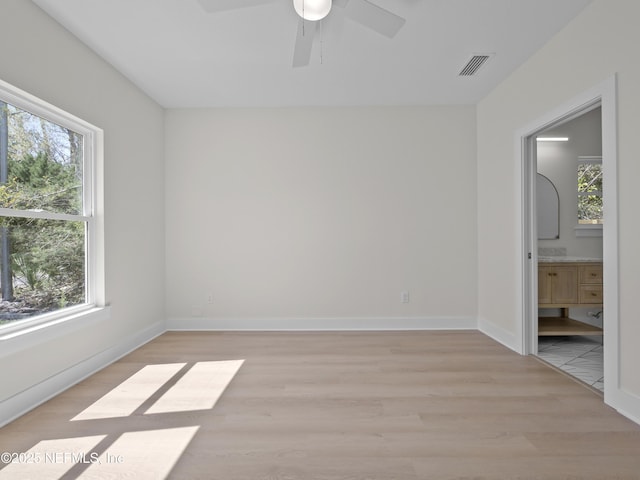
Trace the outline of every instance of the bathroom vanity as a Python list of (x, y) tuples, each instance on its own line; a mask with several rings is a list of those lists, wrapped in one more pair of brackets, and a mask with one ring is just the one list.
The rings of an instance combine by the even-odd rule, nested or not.
[(553, 317), (542, 316), (538, 318), (538, 334), (542, 336), (569, 335), (603, 335), (602, 328), (594, 326), (569, 318), (569, 308), (584, 307), (594, 307), (594, 310), (601, 310), (603, 302), (603, 271), (601, 259), (595, 259), (571, 257), (538, 257), (538, 309), (560, 309), (562, 315)]

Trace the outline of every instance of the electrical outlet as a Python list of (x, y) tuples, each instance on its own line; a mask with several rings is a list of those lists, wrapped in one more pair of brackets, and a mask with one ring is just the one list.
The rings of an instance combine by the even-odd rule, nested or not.
[(402, 291), (400, 297), (401, 303), (409, 303), (410, 299), (409, 292), (407, 291)]
[(213, 293), (209, 293), (207, 296), (207, 303), (209, 304), (213, 304), (214, 302), (214, 297)]

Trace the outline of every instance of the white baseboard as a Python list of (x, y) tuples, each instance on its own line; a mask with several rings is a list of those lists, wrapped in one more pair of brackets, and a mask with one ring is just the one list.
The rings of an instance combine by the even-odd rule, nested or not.
[(516, 335), (508, 331), (501, 327), (489, 322), (483, 318), (478, 318), (478, 330), (510, 349), (518, 353), (522, 353), (517, 346)]
[(0, 402), (0, 428), (55, 396), (59, 394), (93, 374), (107, 366), (165, 332), (164, 322), (158, 322), (115, 346), (96, 354), (61, 372), (19, 393)]
[(377, 317), (354, 317), (340, 318), (336, 317), (318, 318), (203, 318), (197, 317), (185, 318), (168, 318), (167, 323), (167, 331), (344, 331), (433, 330), (477, 330), (477, 320), (472, 317), (402, 317), (389, 318)]

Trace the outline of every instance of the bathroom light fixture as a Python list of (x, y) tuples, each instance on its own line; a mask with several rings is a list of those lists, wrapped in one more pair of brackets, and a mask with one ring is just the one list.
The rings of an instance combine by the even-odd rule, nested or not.
[(539, 142), (566, 142), (570, 139), (567, 137), (538, 137), (535, 139)]
[(332, 0), (293, 0), (294, 8), (298, 15), (305, 20), (314, 21), (320, 20), (328, 15), (331, 9), (332, 4)]

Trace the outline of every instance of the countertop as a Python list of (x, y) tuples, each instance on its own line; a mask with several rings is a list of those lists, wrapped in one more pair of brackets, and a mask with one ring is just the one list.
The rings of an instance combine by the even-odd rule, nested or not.
[(538, 263), (562, 263), (585, 262), (601, 262), (604, 260), (601, 258), (584, 257), (570, 256), (538, 256)]

